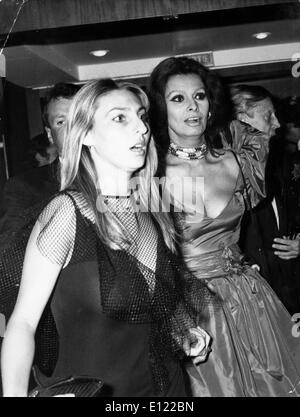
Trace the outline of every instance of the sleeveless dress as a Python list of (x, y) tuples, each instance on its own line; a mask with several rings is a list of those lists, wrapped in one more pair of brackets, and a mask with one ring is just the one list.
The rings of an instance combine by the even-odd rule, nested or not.
[(83, 375), (98, 377), (105, 382), (104, 396), (186, 396), (181, 361), (184, 355), (182, 347), (184, 340), (188, 337), (188, 328), (195, 327), (195, 323), (187, 311), (181, 295), (181, 288), (177, 289), (176, 284), (181, 269), (173, 262), (171, 253), (167, 248), (160, 232), (149, 213), (133, 213), (130, 199), (106, 198), (105, 203), (130, 233), (131, 244), (123, 249), (113, 250), (102, 243), (96, 234), (92, 214), (81, 194), (73, 191), (57, 195), (43, 211), (39, 218), (41, 231), (37, 239), (37, 245), (41, 253), (52, 262), (64, 265), (51, 297), (51, 310), (56, 325), (59, 341), (58, 356), (52, 376), (42, 380), (43, 384), (49, 384), (60, 378)]
[(181, 252), (188, 268), (199, 280), (208, 282), (223, 302), (222, 309), (208, 313), (207, 322), (202, 326), (212, 337), (212, 351), (206, 362), (195, 367), (190, 363), (187, 368), (189, 374), (193, 396), (249, 397), (266, 396), (300, 396), (300, 338), (292, 330), (295, 325), (287, 311), (272, 289), (259, 273), (243, 262), (243, 257), (237, 244), (239, 237), (241, 219), (245, 209), (245, 183), (253, 206), (264, 196), (264, 171), (268, 147), (267, 139), (261, 134), (234, 120), (231, 126), (233, 141), (232, 149), (239, 155), (245, 181), (239, 173), (234, 191), (228, 203), (221, 213), (215, 219), (198, 213), (175, 213), (176, 222), (182, 236)]

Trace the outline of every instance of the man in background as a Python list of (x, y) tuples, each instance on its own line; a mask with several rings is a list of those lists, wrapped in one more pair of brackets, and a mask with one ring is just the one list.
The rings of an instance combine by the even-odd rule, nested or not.
[[(9, 179), (5, 184), (0, 202), (0, 248), (3, 247), (14, 233), (21, 229), (26, 222), (29, 215), (29, 211), (37, 205), (45, 205), (50, 198), (59, 188), (57, 177), (58, 161), (58, 157), (50, 164), (29, 170), (20, 175), (15, 176)], [(73, 97), (80, 87), (71, 84), (57, 83), (49, 92), (46, 98), (43, 111), (43, 118), (46, 130), (50, 143), (54, 144), (60, 154), (63, 146), (64, 128), (67, 114)]]
[[(251, 264), (257, 265), (261, 274), (269, 283), (290, 313), (293, 314), (300, 311), (300, 286), (299, 271), (300, 237), (300, 223), (298, 223), (300, 208), (299, 204), (300, 174), (293, 177), (294, 161), (297, 149), (297, 140), (293, 137), (293, 153), (289, 151), (291, 138), (288, 134), (288, 123), (296, 123), (299, 116), (299, 109), (293, 108), (286, 103), (278, 108), (285, 108), (284, 112), (279, 111), (282, 127), (280, 134), (275, 135), (275, 131), (279, 126), (270, 94), (263, 107), (257, 109), (256, 117), (248, 117), (246, 122), (254, 128), (268, 135), (270, 139), (270, 151), (267, 163), (265, 180), (267, 193), (266, 197), (253, 211), (252, 220), (249, 212), (244, 215), (241, 230), (240, 245)], [(233, 100), (238, 110), (237, 102), (248, 99), (254, 90), (268, 91), (259, 87), (242, 85), (233, 90)], [(239, 117), (244, 117), (243, 112), (239, 112)]]
[[(43, 208), (51, 198), (59, 189), (57, 174), (59, 161), (57, 157), (52, 163), (32, 169), (11, 178), (6, 182), (0, 202), (0, 351), (6, 324), (9, 318), (16, 300), (22, 268), (26, 244), (35, 221)], [(72, 84), (58, 83), (48, 92), (43, 109), (43, 118), (49, 142), (55, 145), (59, 155), (62, 150), (66, 117), (73, 97), (80, 88)], [(52, 369), (52, 363), (45, 363), (42, 370), (45, 374)], [(44, 350), (55, 351), (55, 347), (51, 345), (48, 334), (48, 345), (44, 345)], [(46, 320), (53, 320), (52, 316), (48, 316)], [(54, 364), (56, 357), (52, 358)], [(1, 383), (0, 385), (0, 397), (1, 395)]]

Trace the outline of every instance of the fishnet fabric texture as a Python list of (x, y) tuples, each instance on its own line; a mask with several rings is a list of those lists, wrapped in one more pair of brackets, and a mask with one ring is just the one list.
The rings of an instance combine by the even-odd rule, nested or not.
[[(149, 338), (150, 348), (149, 361), (156, 393), (165, 393), (170, 383), (164, 362), (170, 358), (182, 359), (184, 355), (183, 345), (185, 341), (193, 342), (188, 329), (200, 323), (204, 316), (204, 310), (209, 305), (218, 305), (218, 302), (204, 284), (191, 275), (167, 248), (163, 241), (163, 237), (153, 220), (150, 213), (134, 213), (128, 206), (128, 200), (107, 199), (107, 205), (129, 232), (132, 243), (119, 250), (113, 250), (103, 244), (96, 234), (92, 214), (81, 194), (74, 192), (60, 194), (47, 206), (39, 217), (41, 231), (37, 240), (38, 249), (53, 262), (66, 266), (70, 264), (94, 259), (98, 262), (101, 308), (104, 314), (111, 318), (134, 324), (149, 324)], [(53, 323), (49, 322), (40, 329), (40, 335), (50, 335)]]
[(75, 209), (72, 201), (63, 195), (59, 195), (48, 204), (41, 214), (38, 219), (40, 226), (40, 232), (36, 242), (40, 252), (52, 262), (64, 266), (68, 264), (72, 255), (75, 241), (76, 223), (76, 218)]

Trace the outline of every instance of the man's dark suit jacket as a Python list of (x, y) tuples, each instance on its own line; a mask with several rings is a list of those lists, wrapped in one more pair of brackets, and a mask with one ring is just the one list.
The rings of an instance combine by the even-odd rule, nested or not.
[(6, 235), (18, 231), (25, 224), (27, 219), (26, 214), (28, 210), (38, 204), (46, 203), (58, 190), (57, 171), (58, 162), (56, 161), (51, 164), (39, 168), (35, 168), (23, 173), (23, 174), (10, 178), (5, 184), (0, 202), (0, 236), (4, 234)]
[[(30, 170), (20, 175), (10, 178), (5, 184), (0, 203), (0, 272), (0, 292), (0, 313), (4, 313), (3, 302), (11, 312), (17, 296), (26, 244), (28, 238), (35, 219), (54, 194), (57, 192), (59, 187), (57, 179), (57, 175), (58, 161), (54, 161), (52, 164)], [(9, 247), (10, 243), (14, 249), (19, 247), (14, 245), (19, 241), (22, 250), (13, 250)], [(53, 321), (52, 316), (48, 316), (47, 320)], [(45, 348), (51, 351), (52, 345)], [(0, 336), (0, 351), (1, 349), (2, 339)], [(4, 314), (7, 322), (9, 317)], [(0, 384), (0, 396), (1, 394), (1, 382)], [(9, 264), (7, 269), (6, 267), (7, 262)], [(18, 283), (17, 287), (14, 282)]]
[[(273, 159), (267, 167), (270, 171), (270, 177), (267, 175), (267, 184), (269, 191), (269, 196), (256, 207), (253, 211), (256, 220), (254, 226), (248, 211), (244, 216), (241, 229), (240, 245), (250, 263), (257, 263), (260, 267), (260, 273), (269, 283), (291, 314), (300, 312), (300, 258), (289, 260), (282, 260), (275, 255), (272, 246), (274, 238), (278, 237), (280, 238), (299, 232), (296, 213), (300, 211), (299, 200), (297, 203), (297, 198), (292, 199), (292, 188), (298, 189), (300, 180), (297, 185), (291, 177), (293, 167), (300, 155), (291, 156), (285, 154), (280, 161)], [(279, 222), (279, 228), (278, 228), (274, 210), (272, 206), (273, 195), (275, 198), (278, 212)]]

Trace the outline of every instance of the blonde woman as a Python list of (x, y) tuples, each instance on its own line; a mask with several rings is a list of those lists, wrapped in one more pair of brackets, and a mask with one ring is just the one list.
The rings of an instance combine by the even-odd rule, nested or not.
[[(46, 304), (50, 301), (59, 339), (58, 359), (53, 373), (46, 383), (70, 376), (85, 375), (102, 379), (105, 384), (105, 395), (120, 396), (185, 395), (182, 373), (179, 360), (186, 354), (200, 361), (205, 360), (208, 350), (209, 336), (195, 325), (184, 304), (178, 284), (180, 268), (174, 256), (174, 230), (167, 213), (153, 213), (136, 209), (139, 203), (145, 207), (151, 200), (158, 202), (159, 194), (155, 183), (150, 189), (150, 181), (156, 170), (157, 160), (156, 153), (147, 122), (148, 99), (140, 88), (132, 84), (117, 84), (109, 79), (90, 82), (76, 94), (69, 112), (62, 158), (61, 177), (61, 191), (42, 212), (33, 230), (27, 247), (20, 290), (16, 306), (7, 328), (2, 353), (3, 390), (5, 396), (27, 396), (30, 371), (34, 356), (34, 335)], [(139, 190), (132, 192), (131, 182), (134, 177)]]

